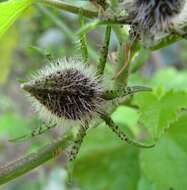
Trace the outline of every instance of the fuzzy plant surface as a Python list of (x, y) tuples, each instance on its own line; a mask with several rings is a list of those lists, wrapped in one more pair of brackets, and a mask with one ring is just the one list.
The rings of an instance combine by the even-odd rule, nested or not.
[[(56, 138), (53, 142), (41, 148), (36, 152), (24, 156), (17, 160), (0, 167), (0, 184), (4, 184), (13, 180), (52, 159), (60, 155), (65, 155), (67, 162), (73, 161), (74, 167), (73, 173), (81, 189), (120, 189), (122, 185), (130, 190), (154, 189), (152, 190), (175, 189), (180, 190), (187, 185), (183, 178), (173, 181), (176, 169), (178, 176), (185, 176), (186, 172), (182, 168), (187, 168), (187, 162), (186, 147), (187, 141), (182, 132), (185, 128), (186, 118), (187, 96), (186, 88), (180, 88), (180, 82), (176, 85), (172, 83), (168, 88), (168, 78), (163, 82), (165, 86), (161, 87), (155, 84), (154, 80), (145, 82), (139, 81), (138, 85), (133, 83), (133, 74), (140, 69), (147, 58), (148, 52), (158, 50), (186, 37), (187, 15), (187, 0), (124, 0), (119, 2), (114, 0), (80, 1), (76, 3), (57, 0), (11, 0), (0, 3), (0, 35), (4, 33), (25, 10), (31, 6), (44, 13), (50, 18), (64, 31), (63, 21), (56, 17), (45, 7), (47, 6), (78, 15), (79, 27), (76, 34), (68, 30), (68, 38), (74, 42), (79, 40), (79, 57), (75, 56), (58, 59), (48, 55), (49, 63), (31, 76), (27, 77), (27, 81), (21, 84), (21, 88), (25, 91), (36, 114), (44, 124), (36, 128), (30, 133), (9, 140), (15, 142), (19, 141), (23, 143), (30, 138), (41, 135), (47, 131), (59, 125), (65, 125), (68, 129), (64, 135)], [(89, 43), (87, 33), (101, 26), (105, 29), (102, 45), (97, 56), (93, 56), (94, 52)], [(117, 58), (110, 74), (107, 69), (111, 65), (109, 60), (110, 50), (110, 44), (112, 33), (117, 37), (118, 47), (116, 54)], [(122, 119), (126, 113), (132, 119), (134, 128), (129, 127)], [(179, 157), (178, 166), (172, 167), (176, 154), (172, 153), (173, 150), (177, 152)], [(127, 169), (127, 173), (120, 171), (120, 160), (124, 158), (123, 167)], [(122, 172), (120, 179), (113, 179), (114, 171)], [(164, 175), (159, 171), (162, 166), (165, 173), (169, 170), (168, 178), (164, 180)], [(102, 172), (109, 167), (108, 175), (103, 178)], [(98, 174), (95, 178), (95, 185), (91, 185), (94, 172)], [(37, 51), (46, 56), (43, 50), (38, 48)], [(111, 133), (107, 132), (107, 127), (111, 129)], [(177, 142), (179, 147), (171, 145)], [(166, 77), (168, 73), (159, 75)], [(101, 167), (97, 167), (99, 159)], [(114, 140), (117, 136), (120, 141)], [(88, 171), (87, 167), (94, 169)], [(74, 128), (78, 129), (74, 134)], [(107, 181), (111, 181), (110, 186)], [(171, 149), (167, 148), (167, 144)]]

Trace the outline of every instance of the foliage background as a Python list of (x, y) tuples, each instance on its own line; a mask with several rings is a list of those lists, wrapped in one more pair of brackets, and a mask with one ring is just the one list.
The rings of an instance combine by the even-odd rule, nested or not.
[[(186, 125), (187, 121), (187, 114), (185, 108), (187, 105), (187, 96), (186, 91), (187, 85), (187, 72), (186, 68), (187, 54), (187, 42), (183, 40), (168, 47), (151, 53), (145, 50), (135, 59), (133, 64), (140, 62), (140, 66), (139, 70), (131, 75), (129, 80), (129, 84), (141, 84), (150, 86), (154, 88), (154, 93), (141, 93), (124, 101), (114, 112), (112, 116), (116, 123), (130, 135), (133, 135), (141, 140), (157, 140), (156, 148), (148, 149), (142, 149), (122, 143), (103, 123), (97, 127), (90, 130), (84, 142), (78, 157), (74, 164), (73, 172), (71, 175), (73, 183), (70, 185), (68, 179), (68, 170), (64, 165), (64, 157), (53, 160), (22, 177), (1, 187), (0, 189), (11, 190), (16, 189), (23, 190), (27, 189), (30, 190), (39, 189), (46, 190), (50, 189), (59, 190), (66, 189), (105, 190), (103, 189), (112, 190), (116, 189), (123, 190), (183, 190), (187, 185), (187, 129)], [(38, 148), (54, 139), (58, 135), (63, 132), (63, 128), (54, 129), (49, 133), (22, 143), (16, 144), (8, 143), (8, 139), (27, 133), (40, 122), (37, 117), (33, 112), (22, 91), (19, 86), (17, 79), (24, 79), (31, 73), (45, 65), (47, 61), (44, 56), (29, 46), (39, 47), (47, 52), (51, 52), (54, 57), (74, 56), (78, 54), (79, 50), (76, 43), (77, 39), (75, 34), (79, 27), (78, 16), (38, 5), (28, 9), (25, 13), (8, 31), (0, 40), (0, 140), (0, 166)], [(103, 39), (104, 27), (100, 26), (88, 34), (89, 42), (91, 49), (90, 54), (92, 65), (98, 60), (99, 50)], [(112, 78), (112, 72), (115, 66), (116, 51), (118, 47), (118, 41), (113, 31), (110, 47), (110, 58), (107, 65), (106, 73)]]

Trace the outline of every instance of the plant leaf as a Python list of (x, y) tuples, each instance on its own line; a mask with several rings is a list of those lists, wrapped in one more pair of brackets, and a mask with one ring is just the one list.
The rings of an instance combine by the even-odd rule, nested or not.
[(143, 124), (149, 131), (151, 133), (152, 137), (152, 138), (157, 140), (166, 129), (170, 127), (170, 124), (177, 120), (177, 116), (181, 109), (182, 108), (186, 108), (187, 106), (187, 92), (183, 91), (169, 91), (164, 93), (164, 92), (159, 90), (157, 93), (146, 93), (137, 94), (134, 99), (134, 103), (139, 106), (140, 112), (140, 114), (139, 123)]
[(0, 38), (14, 22), (23, 12), (24, 11), (32, 4), (33, 0), (11, 0), (4, 2), (0, 3)]
[(140, 156), (140, 163), (142, 172), (150, 182), (156, 184), (156, 190), (162, 190), (166, 189), (168, 190), (172, 189), (183, 190), (187, 185), (186, 174), (187, 176), (187, 140), (186, 136), (187, 132), (187, 125), (186, 127), (187, 119), (187, 113), (185, 112), (180, 115), (178, 120), (172, 124), (169, 129), (167, 134), (163, 137), (162, 137), (160, 141), (156, 147), (152, 149), (142, 149)]
[[(128, 190), (136, 189), (139, 178), (138, 149), (132, 145), (128, 145), (118, 139), (118, 137), (113, 133), (105, 126), (100, 126), (97, 128), (92, 129), (88, 136), (85, 140), (83, 145), (81, 148), (80, 157), (75, 161), (74, 170), (74, 176), (78, 184), (82, 190), (86, 190), (105, 189), (109, 190), (120, 189), (122, 188)], [(87, 149), (86, 153), (84, 150), (81, 149)]]

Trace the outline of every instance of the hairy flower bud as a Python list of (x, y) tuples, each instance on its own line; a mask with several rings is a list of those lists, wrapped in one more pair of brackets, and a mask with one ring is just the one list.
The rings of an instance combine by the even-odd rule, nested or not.
[(85, 66), (79, 60), (71, 59), (66, 60), (66, 59), (61, 60), (58, 62), (50, 65), (43, 69), (33, 78), (28, 82), (23, 84), (22, 88), (29, 93), (32, 98), (35, 109), (39, 112), (42, 117), (49, 120), (53, 120), (58, 121), (58, 119), (82, 120), (87, 119), (93, 116), (93, 115), (101, 105), (102, 101), (101, 95), (103, 91), (99, 81), (91, 67)]
[(130, 0), (124, 0), (123, 4), (128, 13), (133, 19), (133, 24), (136, 25), (136, 28), (139, 33), (144, 42), (147, 39), (154, 41), (158, 40), (165, 36), (172, 31), (177, 32), (182, 32), (181, 30), (185, 23), (187, 23), (187, 1), (185, 0)]

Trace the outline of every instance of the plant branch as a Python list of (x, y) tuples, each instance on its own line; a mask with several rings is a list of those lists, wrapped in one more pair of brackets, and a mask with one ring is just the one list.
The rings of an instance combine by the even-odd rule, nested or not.
[(2, 167), (0, 167), (0, 185), (4, 184), (28, 172), (46, 162), (49, 160), (54, 158), (60, 155), (64, 150), (69, 145), (73, 138), (72, 135), (68, 135), (54, 142), (43, 147), (36, 152), (34, 153), (29, 154), (26, 156), (10, 163)]
[[(83, 59), (85, 64), (88, 64), (88, 50), (87, 35), (84, 33), (80, 35), (80, 43), (82, 55)], [(84, 26), (85, 22), (82, 12), (82, 8), (80, 12), (79, 19), (80, 27), (82, 28)]]
[(61, 9), (65, 11), (67, 11), (71, 13), (78, 14), (79, 14), (81, 10), (84, 17), (85, 16), (89, 18), (94, 18), (98, 16), (98, 12), (96, 11), (89, 10), (84, 8), (85, 7), (80, 7), (66, 3), (62, 1), (58, 0), (40, 0), (40, 2), (50, 6), (55, 7)]
[(101, 48), (101, 53), (100, 57), (99, 62), (97, 65), (97, 74), (98, 76), (102, 76), (104, 72), (105, 66), (107, 61), (109, 46), (111, 34), (111, 26), (108, 25), (106, 28), (105, 35), (104, 43), (102, 49)]
[[(99, 12), (96, 10), (94, 11), (90, 9), (88, 9), (83, 6), (79, 6), (73, 5), (69, 3), (60, 1), (61, 0), (39, 0), (39, 2), (47, 5), (53, 7), (63, 10), (68, 12), (73, 13), (78, 15), (80, 12), (81, 11), (83, 16), (93, 19), (94, 18), (98, 18)], [(105, 18), (103, 15), (103, 18), (98, 20), (98, 25), (105, 24), (130, 24), (131, 22), (131, 18), (127, 16), (119, 16), (119, 17), (111, 15), (109, 18)]]
[(142, 86), (126, 86), (128, 87), (118, 89), (110, 90), (108, 90), (104, 92), (102, 98), (106, 100), (112, 100), (119, 97), (122, 97), (133, 94), (140, 92), (152, 91), (152, 89), (148, 87)]
[(143, 148), (151, 148), (155, 146), (155, 142), (154, 144), (145, 144), (140, 142), (134, 141), (136, 140), (131, 139), (120, 129), (118, 125), (116, 125), (112, 119), (108, 114), (104, 112), (100, 112), (100, 116), (105, 122), (112, 131), (117, 134), (119, 138), (129, 144), (135, 145), (135, 146)]

